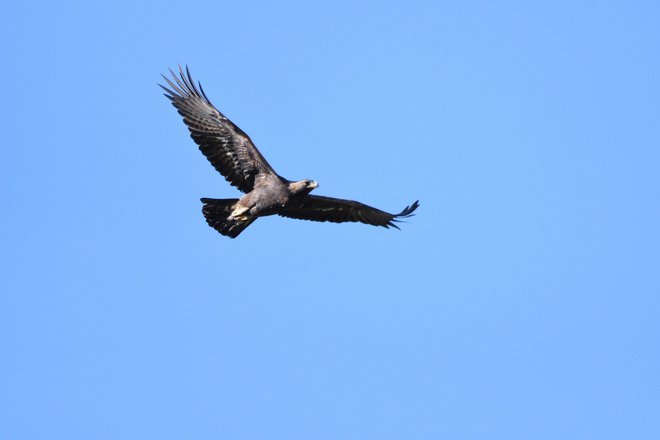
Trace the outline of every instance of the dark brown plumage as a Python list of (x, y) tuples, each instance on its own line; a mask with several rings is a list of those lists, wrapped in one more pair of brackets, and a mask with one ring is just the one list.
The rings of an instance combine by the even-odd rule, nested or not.
[(410, 217), (419, 205), (417, 201), (397, 214), (391, 214), (355, 201), (310, 195), (308, 194), (319, 185), (313, 180), (290, 181), (278, 175), (267, 162), (246, 134), (213, 106), (199, 83), (195, 85), (187, 68), (185, 74), (179, 66), (179, 76), (170, 70), (172, 78), (163, 77), (169, 87), (161, 86), (189, 129), (192, 138), (217, 171), (224, 176), (227, 181), (245, 194), (239, 199), (218, 199), (202, 198), (203, 212), (208, 224), (222, 234), (234, 238), (259, 217), (276, 214), (291, 218), (324, 222), (358, 222), (378, 226), (398, 228), (396, 219)]

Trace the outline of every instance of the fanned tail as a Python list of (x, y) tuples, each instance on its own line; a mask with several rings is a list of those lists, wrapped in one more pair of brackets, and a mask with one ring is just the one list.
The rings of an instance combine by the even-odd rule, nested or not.
[(203, 205), (202, 212), (209, 226), (215, 229), (220, 233), (231, 238), (235, 238), (257, 218), (250, 218), (246, 220), (234, 219), (229, 219), (235, 205), (239, 199), (221, 199), (201, 198)]

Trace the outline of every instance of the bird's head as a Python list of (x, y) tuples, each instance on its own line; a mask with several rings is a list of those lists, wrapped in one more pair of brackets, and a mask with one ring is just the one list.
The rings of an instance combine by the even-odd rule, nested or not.
[(310, 192), (314, 189), (318, 187), (318, 183), (313, 180), (302, 180), (297, 182), (293, 182), (289, 184), (289, 190), (294, 194), (306, 194)]

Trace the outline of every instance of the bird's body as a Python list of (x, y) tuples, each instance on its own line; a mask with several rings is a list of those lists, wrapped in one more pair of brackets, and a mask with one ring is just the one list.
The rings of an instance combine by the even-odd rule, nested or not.
[(258, 185), (251, 191), (240, 198), (233, 208), (231, 217), (248, 216), (256, 217), (274, 215), (286, 209), (294, 209), (300, 206), (303, 197), (316, 186), (302, 186), (299, 188), (295, 186), (285, 184), (278, 179), (272, 178), (267, 185)]
[(247, 135), (215, 108), (208, 99), (200, 85), (196, 87), (188, 71), (184, 74), (180, 68), (178, 76), (170, 71), (174, 82), (164, 77), (170, 88), (163, 87), (172, 103), (182, 116), (191, 133), (192, 138), (217, 171), (221, 173), (229, 183), (245, 193), (240, 199), (218, 199), (202, 198), (203, 206), (202, 210), (208, 224), (222, 234), (234, 238), (259, 217), (273, 215), (306, 220), (338, 222), (357, 222), (386, 227), (397, 227), (394, 223), (401, 217), (409, 217), (418, 206), (417, 201), (398, 214), (390, 214), (355, 201), (312, 195), (308, 194), (319, 185), (313, 180), (290, 181), (278, 175), (266, 161)]

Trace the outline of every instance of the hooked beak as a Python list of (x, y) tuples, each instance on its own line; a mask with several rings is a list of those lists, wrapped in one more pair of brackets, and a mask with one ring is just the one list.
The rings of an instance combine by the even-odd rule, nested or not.
[(315, 181), (313, 181), (309, 183), (307, 187), (310, 189), (314, 189), (318, 187), (318, 183)]

